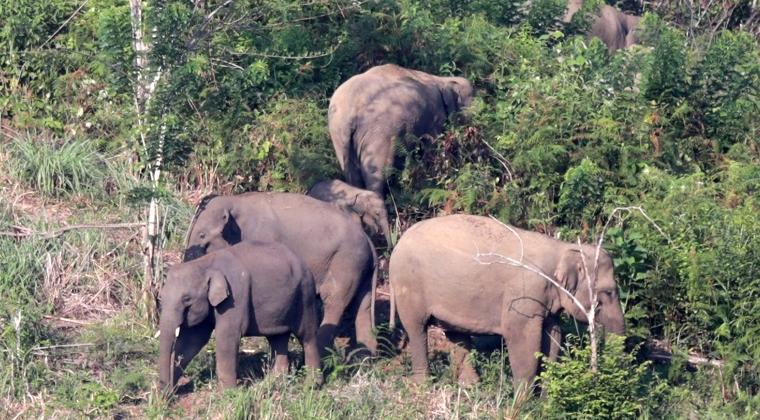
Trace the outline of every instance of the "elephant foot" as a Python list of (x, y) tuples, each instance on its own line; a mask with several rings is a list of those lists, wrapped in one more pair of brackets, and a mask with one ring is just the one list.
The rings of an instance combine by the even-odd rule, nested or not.
[(469, 387), (474, 385), (478, 383), (480, 379), (479, 376), (472, 366), (469, 365), (462, 368), (458, 376), (458, 381), (459, 385), (465, 387)]
[(418, 385), (422, 385), (423, 384), (427, 381), (428, 377), (426, 373), (414, 373), (411, 378), (412, 382)]

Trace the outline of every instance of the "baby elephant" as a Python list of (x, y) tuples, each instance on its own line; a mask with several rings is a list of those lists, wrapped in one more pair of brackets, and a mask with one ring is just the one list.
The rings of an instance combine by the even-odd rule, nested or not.
[[(209, 340), (212, 330), (216, 329), (216, 366), (218, 378), (223, 388), (235, 387), (237, 379), (237, 362), (240, 339), (245, 336), (266, 336), (273, 353), (275, 373), (288, 372), (288, 341), (290, 333), (294, 333), (303, 345), (306, 365), (319, 375), (320, 362), (316, 336), (319, 323), (315, 303), (315, 287), (312, 275), (300, 258), (283, 245), (277, 243), (249, 242), (244, 241), (193, 260), (172, 266), (160, 294), (161, 305), (160, 324), (160, 356), (159, 363), (161, 389), (173, 390), (184, 368)], [(321, 383), (321, 376), (317, 376), (317, 381)]]
[(307, 195), (322, 201), (328, 202), (345, 211), (352, 214), (375, 234), (383, 234), (387, 244), (391, 245), (390, 227), (384, 201), (380, 195), (374, 192), (356, 187), (339, 180), (328, 180), (319, 182), (310, 188)]
[[(596, 261), (596, 247), (559, 241), (546, 235), (506, 226), (488, 217), (461, 215), (454, 215), (430, 219), (416, 224), (406, 232), (394, 249), (389, 262), (389, 277), (401, 322), (408, 333), (414, 374), (417, 380), (424, 380), (428, 370), (426, 329), (433, 318), (443, 326), (449, 339), (459, 345), (453, 364), (459, 364), (469, 345), (469, 335), (502, 335), (506, 342), (515, 385), (529, 385), (539, 369), (536, 353), (542, 352), (554, 360), (559, 350), (560, 331), (557, 317), (563, 311), (582, 322), (587, 322), (586, 314), (574, 304), (576, 300), (589, 309), (591, 301), (586, 270), (597, 274), (594, 284), (598, 298), (598, 312), (595, 319), (611, 333), (624, 334), (624, 318), (613, 273), (613, 261), (603, 250)], [(471, 366), (466, 366), (460, 373), (460, 382), (469, 383), (478, 379)], [(556, 279), (556, 285), (546, 280), (539, 272)], [(557, 285), (570, 292), (572, 297), (560, 290)]]

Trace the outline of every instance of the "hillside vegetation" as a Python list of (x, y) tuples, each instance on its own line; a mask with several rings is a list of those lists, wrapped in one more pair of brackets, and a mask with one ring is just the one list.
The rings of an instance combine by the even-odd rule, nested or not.
[[(760, 12), (756, 2), (663, 2), (607, 1), (643, 17), (640, 45), (611, 54), (599, 40), (583, 37), (590, 19), (581, 13), (569, 26), (558, 23), (567, 1), (427, 0), (353, 0), (143, 1), (143, 26), (150, 51), (136, 57), (129, 0), (1, 0), (0, 13), (0, 418), (162, 417), (247, 418), (760, 418)], [(477, 100), (436, 139), (398, 143), (399, 165), (391, 176), (389, 200), (396, 237), (418, 220), (450, 213), (480, 214), (572, 241), (597, 239), (608, 222), (604, 245), (614, 257), (629, 337), (605, 342), (598, 374), (588, 372), (589, 351), (583, 328), (568, 319), (562, 327), (571, 335), (559, 363), (549, 364), (539, 380), (545, 395), (514, 394), (504, 347), (486, 345), (472, 354), (483, 381), (472, 388), (459, 388), (445, 352), (435, 350), (430, 384), (412, 385), (408, 355), (393, 356), (395, 341), (377, 359), (359, 360), (341, 348), (328, 361), (325, 387), (312, 389), (298, 376), (262, 379), (269, 359), (264, 340), (244, 339), (241, 370), (245, 385), (221, 394), (215, 381), (213, 341), (188, 369), (189, 391), (166, 402), (156, 390), (155, 298), (165, 267), (179, 261), (185, 233), (199, 198), (211, 192), (304, 191), (315, 181), (341, 176), (327, 130), (327, 104), (334, 89), (349, 77), (381, 63), (394, 63), (436, 74), (466, 76), (477, 88)], [(159, 217), (153, 242), (143, 236), (151, 201)], [(141, 103), (139, 87), (156, 82), (149, 101)], [(156, 250), (146, 269), (145, 247)]]

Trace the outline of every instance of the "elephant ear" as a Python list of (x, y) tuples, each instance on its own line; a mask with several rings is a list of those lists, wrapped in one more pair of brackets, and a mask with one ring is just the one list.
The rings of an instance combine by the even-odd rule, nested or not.
[(554, 276), (555, 278), (562, 287), (571, 292), (575, 291), (579, 279), (583, 278), (583, 267), (580, 255), (580, 251), (577, 249), (566, 249), (563, 253), (555, 271)]
[(452, 81), (447, 81), (440, 89), (441, 96), (444, 107), (447, 115), (452, 113), (458, 111), (460, 107), (459, 104), (458, 90), (457, 89), (456, 82)]
[(210, 270), (208, 277), (208, 299), (211, 305), (215, 307), (222, 303), (229, 295), (229, 288), (226, 277), (218, 270)]

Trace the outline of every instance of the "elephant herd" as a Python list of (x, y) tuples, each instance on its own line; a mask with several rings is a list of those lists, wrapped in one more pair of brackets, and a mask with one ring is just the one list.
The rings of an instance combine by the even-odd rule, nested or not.
[[(624, 321), (610, 256), (589, 245), (576, 245), (503, 224), (491, 218), (469, 215), (449, 215), (421, 221), (407, 230), (393, 247), (385, 201), (387, 169), (394, 164), (394, 143), (408, 136), (431, 137), (440, 133), (450, 115), (468, 107), (475, 93), (467, 78), (440, 77), (386, 63), (352, 77), (336, 89), (329, 103), (328, 128), (345, 180), (321, 181), (304, 194), (281, 192), (252, 192), (230, 196), (209, 196), (201, 200), (189, 228), (183, 262), (170, 267), (160, 294), (160, 336), (159, 379), (164, 390), (173, 391), (185, 367), (209, 340), (213, 331), (216, 338), (216, 370), (222, 388), (236, 385), (238, 352), (241, 336), (266, 336), (272, 350), (275, 374), (288, 371), (288, 339), (293, 333), (304, 347), (305, 364), (321, 383), (320, 359), (332, 345), (343, 318), (354, 320), (353, 344), (376, 355), (375, 293), (379, 271), (377, 251), (366, 230), (383, 236), (392, 250), (387, 270), (391, 294), (390, 327), (395, 328), (396, 313), (408, 334), (414, 380), (424, 380), (428, 372), (427, 326), (439, 324), (454, 345), (455, 363), (464, 362), (458, 378), (465, 384), (478, 379), (474, 369), (464, 360), (472, 335), (500, 335), (505, 339), (515, 384), (529, 384), (539, 371), (538, 352), (555, 360), (560, 350), (559, 315), (564, 312), (585, 323), (588, 319), (577, 303), (590, 307), (589, 279), (596, 278), (594, 286), (599, 298), (596, 320), (610, 332), (623, 334)], [(589, 274), (586, 261), (594, 262), (594, 271)]]

